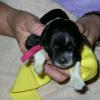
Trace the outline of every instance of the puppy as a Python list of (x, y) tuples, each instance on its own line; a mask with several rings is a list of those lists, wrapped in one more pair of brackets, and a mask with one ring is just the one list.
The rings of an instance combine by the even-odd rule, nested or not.
[(56, 67), (64, 69), (70, 67), (72, 67), (72, 69), (70, 73), (70, 82), (72, 87), (77, 90), (81, 90), (85, 85), (85, 84), (81, 77), (80, 72), (80, 66), (81, 56), (81, 52), (83, 45), (86, 41), (87, 44), (87, 39), (80, 33), (78, 28), (74, 22), (69, 19), (65, 12), (59, 9), (55, 9), (49, 12), (40, 19), (43, 24), (45, 24), (46, 27), (44, 29), (41, 36), (40, 37), (32, 34), (28, 39), (27, 39), (25, 44), (27, 49), (29, 49), (36, 45), (40, 44), (44, 49), (40, 51), (35, 55), (34, 54), (35, 64), (35, 68), (37, 72), (37, 73), (41, 73), (43, 69), (43, 65), (45, 61), (46, 57), (46, 53), (47, 53), (50, 59), (54, 65)]

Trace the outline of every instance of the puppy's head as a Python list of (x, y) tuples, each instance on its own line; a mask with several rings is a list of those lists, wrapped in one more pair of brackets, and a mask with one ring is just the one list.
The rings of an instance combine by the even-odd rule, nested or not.
[(66, 68), (73, 65), (76, 61), (80, 59), (80, 47), (82, 43), (83, 38), (82, 37), (82, 36), (79, 31), (75, 23), (71, 21), (66, 19), (59, 18), (57, 19), (56, 19), (48, 23), (45, 28), (42, 34), (40, 41), (42, 46), (44, 46), (45, 51), (46, 50), (54, 65), (61, 68)]

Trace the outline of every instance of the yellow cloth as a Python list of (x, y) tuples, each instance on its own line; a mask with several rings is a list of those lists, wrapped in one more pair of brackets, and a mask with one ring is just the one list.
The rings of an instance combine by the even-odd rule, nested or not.
[[(13, 99), (14, 100), (41, 100), (41, 98), (39, 94), (37, 93), (36, 89), (40, 87), (45, 84), (47, 84), (50, 80), (50, 79), (47, 75), (43, 73), (40, 78), (35, 72), (32, 65), (24, 65), (26, 66), (22, 65), (20, 69), (14, 84), (12, 88), (11, 93), (10, 93)], [(84, 81), (86, 81), (92, 79), (97, 73), (97, 61), (95, 56), (91, 49), (87, 46), (85, 45), (83, 48), (81, 55), (82, 56), (81, 65), (81, 74)]]
[(19, 72), (12, 88), (11, 91), (10, 95), (11, 95), (13, 100), (41, 100), (41, 98), (39, 94), (37, 93), (36, 89), (49, 82), (50, 80), (50, 78), (46, 75), (43, 73), (41, 76), (41, 77), (36, 74), (34, 70), (32, 65), (26, 65), (24, 66), (25, 65), (21, 66)]
[(87, 46), (85, 44), (84, 46), (81, 53), (82, 60), (81, 61), (81, 75), (83, 80), (86, 81), (90, 80), (91, 79), (96, 76), (98, 67), (97, 60), (92, 50), (90, 50), (92, 49)]

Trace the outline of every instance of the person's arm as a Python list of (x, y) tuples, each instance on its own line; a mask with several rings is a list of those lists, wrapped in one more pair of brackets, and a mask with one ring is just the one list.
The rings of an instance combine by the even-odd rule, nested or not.
[[(22, 52), (23, 52), (27, 51), (24, 44), (25, 44), (25, 42), (27, 38), (30, 34), (35, 34), (40, 35), (44, 27), (44, 25), (40, 22), (38, 18), (30, 13), (23, 11), (12, 8), (0, 2), (0, 35), (8, 36), (13, 37), (16, 39), (17, 39), (19, 46)], [(45, 73), (47, 74), (53, 79), (57, 82), (61, 82), (68, 78), (69, 77), (67, 72), (64, 70), (56, 69), (54, 66), (46, 64), (45, 67)]]
[(20, 48), (22, 52), (25, 52), (26, 50), (24, 43), (25, 45), (25, 41), (30, 34), (35, 34), (40, 35), (44, 27), (44, 26), (36, 16), (31, 14), (31, 13), (16, 9), (13, 8), (1, 2), (0, 3), (0, 35), (15, 37), (17, 40)]
[(17, 14), (17, 10), (14, 9), (6, 5), (1, 2), (0, 3), (0, 35), (5, 35), (13, 37), (15, 37), (15, 36), (12, 31), (9, 24), (9, 19), (10, 21), (15, 14), (16, 12)]

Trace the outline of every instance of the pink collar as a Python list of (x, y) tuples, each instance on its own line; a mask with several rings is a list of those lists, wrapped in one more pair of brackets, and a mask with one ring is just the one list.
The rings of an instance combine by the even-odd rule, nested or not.
[(44, 48), (43, 47), (39, 45), (37, 45), (33, 47), (25, 53), (24, 54), (21, 58), (21, 61), (24, 62), (29, 59), (36, 53), (40, 50)]

